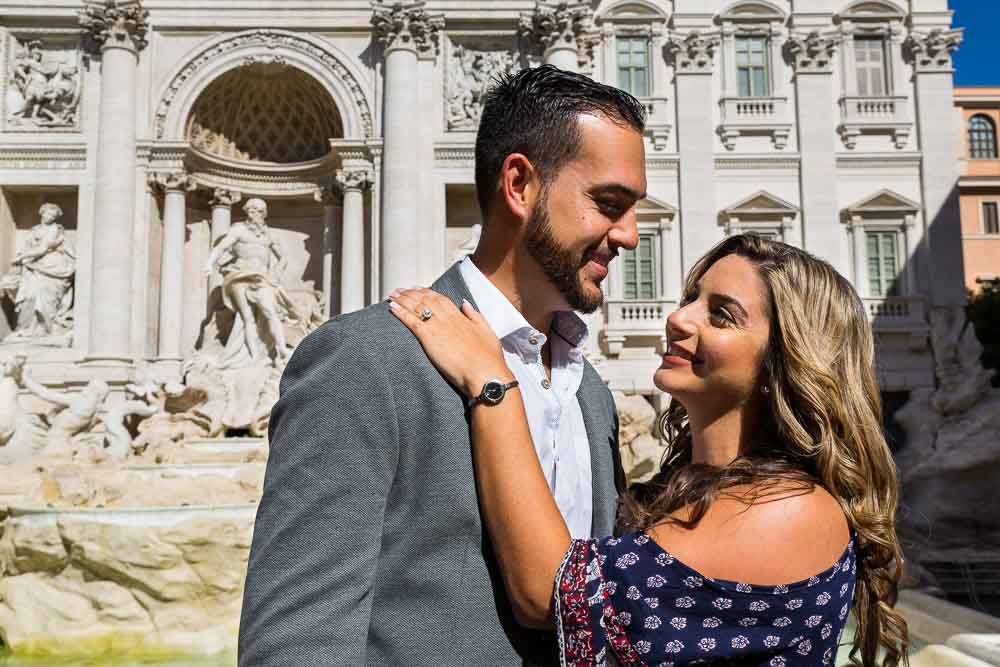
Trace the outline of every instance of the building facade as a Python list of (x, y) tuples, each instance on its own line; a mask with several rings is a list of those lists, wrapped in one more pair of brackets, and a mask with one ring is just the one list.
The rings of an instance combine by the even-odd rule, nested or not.
[[(8, 5), (2, 15), (4, 86), (0, 136), (0, 274), (8, 275), (0, 335), (44, 383), (71, 389), (98, 378), (120, 391), (143, 365), (159, 377), (181, 379), (197, 354), (230, 347), (217, 313), (233, 313), (214, 252), (252, 198), (266, 201), (266, 225), (282, 256), (273, 280), (290, 304), (286, 312), (251, 309), (262, 332), (276, 313), (287, 326), (297, 308), (301, 322), (362, 308), (399, 286), (428, 283), (476, 244), (479, 218), (474, 189), (473, 150), (482, 94), (493, 75), (547, 62), (629, 90), (646, 104), (648, 198), (639, 206), (640, 246), (613, 264), (603, 309), (592, 316), (589, 356), (614, 389), (653, 396), (651, 377), (665, 342), (664, 319), (679, 301), (683, 277), (698, 257), (727, 235), (750, 230), (794, 244), (827, 259), (858, 287), (879, 340), (879, 381), (887, 393), (935, 384), (928, 344), (928, 310), (964, 300), (954, 149), (956, 126), (951, 54), (961, 41), (945, 0), (608, 0), (581, 2), (439, 0), (373, 3), (345, 0), (246, 2), (36, 0)], [(64, 328), (23, 321), (22, 252), (37, 245), (43, 203), (55, 203), (72, 270), (46, 309)]]
[(966, 288), (971, 291), (979, 290), (984, 282), (1000, 279), (1000, 178), (1000, 158), (997, 147), (997, 128), (1000, 121), (1000, 87), (963, 87), (955, 89), (955, 104), (961, 115), (960, 119), (963, 130), (958, 146), (961, 166), (960, 186), (962, 230)]

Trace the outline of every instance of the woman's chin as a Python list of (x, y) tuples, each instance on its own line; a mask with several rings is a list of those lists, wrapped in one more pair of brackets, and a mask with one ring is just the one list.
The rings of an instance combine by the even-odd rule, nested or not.
[(668, 367), (661, 367), (654, 372), (653, 379), (654, 386), (663, 392), (675, 396), (685, 393), (684, 388), (684, 384), (679, 376), (676, 369)]

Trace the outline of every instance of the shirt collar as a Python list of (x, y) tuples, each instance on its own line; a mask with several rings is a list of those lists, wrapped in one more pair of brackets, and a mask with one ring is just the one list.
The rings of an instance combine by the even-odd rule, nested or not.
[[(513, 339), (527, 338), (533, 335), (540, 337), (539, 349), (546, 339), (546, 333), (536, 331), (506, 297), (479, 269), (467, 255), (459, 265), (461, 274), (473, 298), (485, 319), (502, 342), (509, 342)], [(587, 340), (588, 330), (585, 321), (572, 311), (557, 311), (554, 316), (552, 326), (553, 331), (573, 348), (581, 348)]]

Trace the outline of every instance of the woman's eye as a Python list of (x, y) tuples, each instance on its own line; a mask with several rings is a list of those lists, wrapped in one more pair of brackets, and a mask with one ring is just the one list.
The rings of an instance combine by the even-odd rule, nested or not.
[(732, 317), (725, 309), (721, 308), (716, 308), (711, 311), (710, 314), (712, 318), (723, 322), (728, 324), (730, 323), (734, 323), (734, 319)]

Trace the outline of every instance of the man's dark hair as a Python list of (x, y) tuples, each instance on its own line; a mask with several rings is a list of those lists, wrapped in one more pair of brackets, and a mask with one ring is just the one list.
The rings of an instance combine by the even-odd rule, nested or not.
[(551, 182), (565, 164), (577, 155), (583, 137), (577, 118), (582, 114), (599, 115), (642, 134), (645, 124), (645, 107), (626, 91), (597, 82), (586, 76), (561, 70), (551, 65), (544, 66), (524, 70), (514, 75), (501, 75), (486, 93), (477, 136), (475, 176), (478, 200), (484, 221), (490, 212), (491, 203), (504, 161), (511, 153), (520, 153), (526, 156), (535, 167), (544, 186)]

